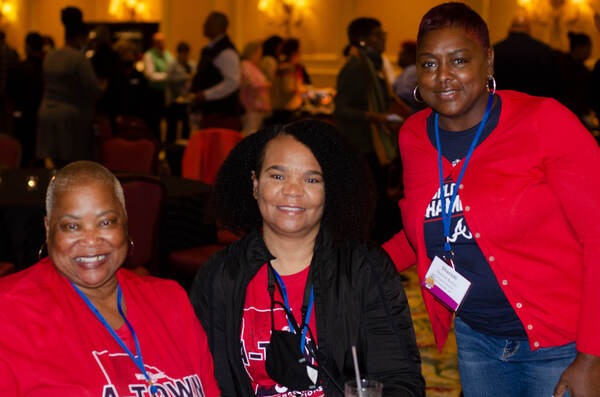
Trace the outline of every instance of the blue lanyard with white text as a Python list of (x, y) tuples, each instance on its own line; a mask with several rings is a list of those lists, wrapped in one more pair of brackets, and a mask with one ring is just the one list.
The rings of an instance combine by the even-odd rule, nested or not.
[[(308, 308), (304, 320), (302, 324), (302, 328), (300, 348), (301, 352), (304, 352), (304, 349), (306, 341), (306, 336), (307, 332), (314, 301), (314, 289), (311, 285), (310, 297), (308, 303)], [(281, 292), (284, 302), (286, 308), (290, 313), (291, 311), (288, 301), (287, 293), (284, 281), (274, 268), (273, 272), (281, 288)], [(289, 317), (287, 319), (291, 331), (295, 330)]]
[(449, 241), (452, 212), (453, 205), (458, 193), (457, 187), (459, 187), (468, 164), (486, 123), (493, 103), (494, 95), (490, 94), (484, 115), (464, 161), (458, 178), (455, 183), (455, 188), (452, 193), (448, 208), (446, 209), (444, 193), (444, 183), (443, 172), (442, 153), (439, 132), (439, 115), (436, 111), (434, 118), (434, 123), (436, 143), (438, 154), (438, 159), (440, 186), (440, 196), (443, 228), (444, 240), (444, 248), (447, 254), (452, 254), (452, 248)]
[(152, 383), (151, 379), (144, 366), (143, 360), (138, 339), (133, 328), (127, 319), (123, 312), (121, 303), (122, 297), (122, 292), (119, 284), (118, 287), (117, 300), (119, 312), (124, 320), (132, 335), (136, 347), (137, 359), (114, 330), (85, 294), (72, 282), (70, 283), (78, 294), (79, 294), (90, 309), (98, 319), (106, 328), (115, 340), (133, 361), (144, 376), (150, 386), (150, 390), (153, 395), (158, 392), (158, 388)]

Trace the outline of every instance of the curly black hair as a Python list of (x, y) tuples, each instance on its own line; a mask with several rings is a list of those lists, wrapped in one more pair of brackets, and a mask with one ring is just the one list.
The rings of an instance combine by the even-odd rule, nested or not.
[(247, 233), (262, 227), (262, 218), (256, 201), (253, 196), (252, 170), (259, 176), (267, 144), (277, 136), (288, 135), (307, 146), (312, 152), (322, 168), (325, 187), (325, 202), (322, 225), (331, 235), (334, 241), (365, 240), (371, 228), (375, 202), (374, 184), (365, 163), (360, 161), (335, 127), (326, 122), (307, 119), (280, 126), (265, 128), (245, 138), (232, 150), (220, 169), (215, 183), (217, 216), (222, 226), (237, 234)]

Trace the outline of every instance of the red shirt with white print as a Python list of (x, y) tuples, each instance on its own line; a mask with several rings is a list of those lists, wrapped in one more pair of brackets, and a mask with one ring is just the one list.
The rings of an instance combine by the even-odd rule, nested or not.
[[(247, 288), (240, 339), (242, 343), (242, 360), (257, 397), (289, 397), (293, 396), (314, 397), (324, 396), (323, 390), (321, 386), (313, 390), (293, 391), (279, 385), (269, 377), (265, 369), (266, 351), (271, 335), (271, 301), (268, 290), (268, 268), (266, 263), (251, 281)], [(291, 311), (298, 323), (302, 322), (302, 307), (306, 281), (308, 276), (309, 266), (300, 272), (292, 275), (281, 276), (285, 285)], [(282, 306), (276, 305), (273, 311), (275, 330), (289, 330), (289, 322)], [(317, 337), (314, 311), (314, 307), (308, 324), (315, 338)], [(275, 290), (274, 299), (283, 303), (283, 299), (277, 287)], [(316, 371), (309, 370), (313, 380), (316, 381)], [(307, 344), (311, 339), (307, 332)], [(315, 364), (314, 360), (310, 361)]]
[[(45, 258), (35, 265), (23, 271), (0, 279), (0, 396), (57, 397), (61, 396), (98, 397), (151, 397), (149, 386), (141, 372), (92, 312), (65, 277), (59, 274), (49, 259)], [(158, 388), (157, 396), (164, 397), (188, 396), (193, 397), (218, 397), (220, 393), (213, 374), (213, 363), (206, 336), (183, 289), (176, 282), (150, 277), (140, 277), (124, 268), (117, 271), (127, 318), (136, 332), (146, 371)], [(133, 338), (127, 324), (115, 331), (134, 354), (136, 350)]]

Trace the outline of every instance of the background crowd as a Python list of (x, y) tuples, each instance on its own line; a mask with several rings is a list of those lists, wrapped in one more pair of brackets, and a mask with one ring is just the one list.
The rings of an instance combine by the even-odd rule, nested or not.
[[(90, 32), (84, 23), (82, 13), (75, 8), (64, 9), (61, 18), (65, 29), (65, 48), (53, 49), (44, 45), (45, 39), (37, 32), (28, 33), (26, 40), (26, 60), (20, 61), (16, 51), (5, 43), (4, 34), (0, 34), (0, 74), (2, 93), (2, 131), (13, 135), (20, 140), (24, 149), (22, 164), (28, 166), (49, 158), (59, 166), (73, 160), (94, 158), (94, 135), (106, 122), (115, 131), (123, 121), (143, 123), (157, 139), (167, 144), (175, 142), (176, 137), (187, 139), (191, 130), (212, 127), (226, 127), (249, 134), (263, 125), (292, 121), (298, 118), (311, 81), (300, 60), (300, 41), (295, 38), (268, 37), (264, 42), (250, 42), (238, 51), (227, 35), (228, 19), (223, 13), (213, 12), (204, 23), (203, 35), (211, 42), (202, 50), (198, 62), (191, 59), (190, 46), (184, 40), (177, 44), (175, 57), (165, 47), (165, 36), (161, 33), (153, 34), (151, 47), (144, 53), (137, 43), (124, 39), (113, 42), (106, 27), (101, 26)], [(77, 128), (79, 137), (65, 131), (56, 131), (58, 120), (49, 124), (48, 118), (60, 113), (62, 123), (82, 122)], [(166, 137), (161, 137), (161, 124), (166, 120)], [(79, 115), (67, 115), (70, 109)]]
[[(105, 25), (89, 31), (78, 8), (66, 8), (61, 16), (65, 31), (65, 48), (54, 49), (52, 39), (37, 32), (30, 32), (25, 39), (26, 59), (19, 60), (17, 52), (8, 46), (0, 31), (0, 132), (15, 136), (22, 145), (21, 165), (55, 167), (80, 159), (101, 160), (101, 140), (133, 127), (145, 130), (160, 148), (167, 149), (178, 139), (188, 139), (191, 132), (212, 127), (233, 129), (247, 135), (264, 126), (283, 124), (309, 116), (329, 120), (341, 129), (372, 169), (379, 197), (374, 238), (381, 242), (392, 235), (400, 220), (395, 201), (402, 195), (401, 163), (391, 134), (409, 114), (426, 107), (413, 96), (416, 80), (416, 41), (400, 42), (396, 68), (384, 54), (387, 45), (385, 29), (377, 19), (360, 18), (348, 27), (349, 45), (343, 50), (346, 62), (338, 74), (334, 101), (325, 112), (315, 111), (312, 105), (329, 104), (331, 97), (316, 95), (309, 75), (301, 60), (301, 42), (298, 38), (273, 36), (236, 48), (227, 34), (229, 22), (227, 16), (219, 12), (212, 12), (204, 22), (202, 33), (209, 42), (195, 58), (185, 40), (179, 42), (173, 55), (165, 48), (165, 35), (159, 32), (153, 34), (151, 47), (145, 51), (135, 42), (125, 39), (114, 41)], [(590, 71), (585, 65), (591, 53), (591, 37), (582, 33), (569, 33), (570, 52), (562, 53), (531, 37), (529, 20), (519, 16), (513, 21), (507, 38), (494, 45), (496, 79), (500, 87), (557, 99), (577, 115), (589, 129), (597, 129), (600, 103), (595, 93), (600, 85), (600, 64)], [(179, 172), (179, 167), (163, 162), (161, 172)]]

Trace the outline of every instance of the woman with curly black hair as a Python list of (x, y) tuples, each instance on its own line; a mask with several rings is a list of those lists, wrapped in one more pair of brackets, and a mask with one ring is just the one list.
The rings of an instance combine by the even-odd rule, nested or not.
[(218, 215), (221, 223), (232, 231), (246, 233), (245, 237), (214, 256), (199, 270), (191, 290), (191, 300), (207, 333), (215, 364), (215, 373), (223, 396), (284, 396), (293, 391), (314, 396), (342, 396), (341, 384), (354, 378), (351, 346), (357, 346), (360, 370), (365, 377), (383, 383), (383, 396), (424, 396), (424, 382), (409, 309), (399, 276), (390, 260), (380, 248), (368, 247), (362, 240), (368, 232), (373, 206), (371, 184), (361, 166), (332, 125), (314, 120), (305, 120), (279, 127), (264, 129), (246, 138), (234, 148), (220, 170), (216, 183)]

